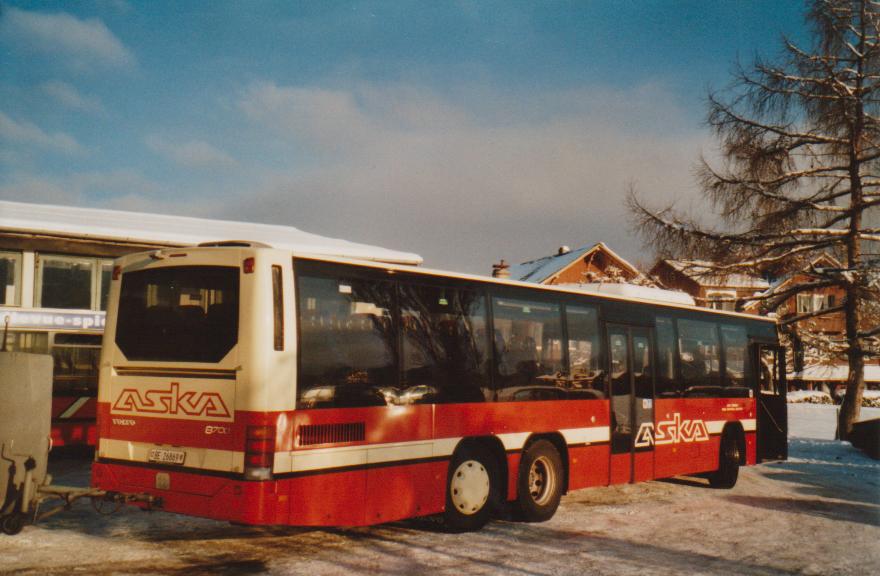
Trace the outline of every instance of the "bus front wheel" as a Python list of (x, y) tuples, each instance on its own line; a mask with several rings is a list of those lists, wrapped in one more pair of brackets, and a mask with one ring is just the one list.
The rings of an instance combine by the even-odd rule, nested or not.
[(444, 523), (449, 530), (456, 532), (474, 531), (483, 527), (490, 519), (496, 499), (497, 485), (497, 476), (493, 459), (491, 454), (485, 447), (475, 444), (461, 447), (456, 452), (450, 464), (446, 488), (446, 503), (444, 515)]
[(538, 440), (527, 447), (520, 462), (517, 489), (517, 501), (520, 518), (528, 522), (542, 522), (548, 520), (555, 514), (561, 499), (563, 482), (562, 475), (562, 463), (560, 455), (556, 447), (550, 442), (546, 440)]
[(713, 488), (724, 489), (729, 489), (734, 487), (737, 481), (741, 456), (740, 449), (740, 443), (734, 430), (726, 430), (722, 437), (719, 456), (719, 466), (717, 470), (709, 475), (709, 480), (710, 484)]

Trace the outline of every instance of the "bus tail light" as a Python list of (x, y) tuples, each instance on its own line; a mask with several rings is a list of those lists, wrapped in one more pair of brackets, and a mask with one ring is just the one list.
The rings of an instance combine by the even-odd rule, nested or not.
[(252, 256), (244, 259), (243, 264), (243, 272), (246, 274), (250, 274), (254, 272), (255, 264), (255, 260)]
[(119, 265), (113, 267), (112, 272), (112, 280), (116, 281), (117, 280), (118, 280), (121, 274), (121, 266), (117, 266)]
[(245, 459), (245, 478), (249, 480), (270, 480), (274, 461), (276, 426), (248, 426), (246, 432)]

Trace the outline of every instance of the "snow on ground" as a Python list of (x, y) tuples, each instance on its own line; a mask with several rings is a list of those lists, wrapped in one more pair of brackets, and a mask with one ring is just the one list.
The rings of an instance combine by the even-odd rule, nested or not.
[[(566, 496), (556, 516), (549, 522), (531, 525), (500, 519), (475, 534), (453, 535), (440, 532), (430, 520), (415, 520), (359, 529), (252, 528), (161, 513), (144, 513), (130, 508), (108, 518), (97, 515), (85, 502), (14, 537), (0, 536), (0, 573), (35, 574), (315, 574), (548, 574), (648, 575), (671, 574), (822, 574), (854, 575), (880, 573), (880, 464), (843, 443), (833, 441), (836, 406), (801, 404), (790, 406), (791, 440), (789, 461), (741, 469), (739, 484), (731, 491), (709, 489), (702, 478), (685, 478), (579, 491)], [(52, 466), (58, 483), (85, 483), (88, 475), (87, 459), (55, 459)], [(863, 409), (863, 418), (873, 417)]]

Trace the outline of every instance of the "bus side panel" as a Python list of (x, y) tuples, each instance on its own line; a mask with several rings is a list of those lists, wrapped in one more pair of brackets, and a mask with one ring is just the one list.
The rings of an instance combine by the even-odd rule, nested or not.
[(660, 478), (717, 470), (722, 431), (729, 422), (739, 422), (745, 431), (747, 465), (755, 462), (754, 427), (754, 398), (676, 398), (672, 399), (658, 399), (656, 403), (654, 436), (655, 446), (655, 477)]
[(407, 465), (372, 468), (367, 473), (366, 515), (365, 521), (369, 524), (382, 523), (401, 519), (438, 513), (444, 510), (445, 502), (445, 488), (448, 466), (447, 460)]
[(569, 447), (569, 490), (576, 490), (581, 488), (607, 485), (609, 476), (609, 460), (610, 446), (608, 443), (592, 446)]
[(52, 446), (57, 447), (76, 445), (84, 445), (95, 446), (97, 437), (96, 419), (97, 399), (92, 396), (55, 396), (52, 400), (52, 426), (51, 430)]
[(284, 480), (288, 485), (290, 500), (290, 524), (304, 526), (334, 525), (339, 526), (359, 526), (365, 524), (365, 514), (366, 470), (362, 470), (307, 475)]

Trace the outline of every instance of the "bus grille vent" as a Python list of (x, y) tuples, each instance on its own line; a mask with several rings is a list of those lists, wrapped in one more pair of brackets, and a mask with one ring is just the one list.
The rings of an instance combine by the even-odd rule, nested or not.
[(299, 426), (299, 445), (303, 446), (324, 444), (347, 443), (363, 441), (365, 438), (365, 422), (359, 422), (357, 423), (346, 423), (307, 425)]

